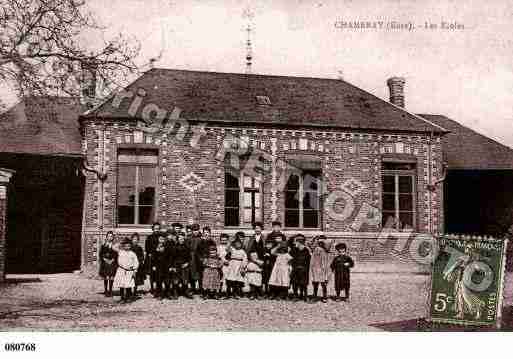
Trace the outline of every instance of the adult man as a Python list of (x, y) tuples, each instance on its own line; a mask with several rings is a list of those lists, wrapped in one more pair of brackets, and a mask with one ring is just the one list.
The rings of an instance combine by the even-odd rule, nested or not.
[(155, 222), (152, 226), (152, 233), (146, 239), (145, 244), (145, 248), (146, 258), (145, 267), (149, 276), (150, 282), (150, 292), (154, 295), (154, 290), (156, 286), (156, 282), (157, 280), (155, 271), (152, 270), (153, 266), (153, 260), (155, 257), (155, 252), (158, 244), (158, 240), (160, 233), (160, 222)]
[(254, 234), (248, 237), (243, 245), (243, 247), (247, 254), (249, 259), (250, 253), (255, 252), (257, 253), (258, 259), (263, 260), (264, 256), (264, 245), (265, 239), (263, 233), (262, 234), (263, 228), (263, 222), (256, 222), (253, 224)]

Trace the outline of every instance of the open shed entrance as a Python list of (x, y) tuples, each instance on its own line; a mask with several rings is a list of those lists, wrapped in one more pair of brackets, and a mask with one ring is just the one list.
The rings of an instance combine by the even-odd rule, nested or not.
[(12, 177), (11, 183), (7, 214), (7, 253), (6, 270), (7, 274), (22, 273), (48, 273), (67, 272), (80, 269), (81, 249), (81, 232), (84, 178), (79, 170), (80, 162), (79, 158), (65, 156), (43, 156), (19, 154), (8, 154), (2, 153), (0, 157), (0, 167), (4, 166), (15, 170), (16, 174)]

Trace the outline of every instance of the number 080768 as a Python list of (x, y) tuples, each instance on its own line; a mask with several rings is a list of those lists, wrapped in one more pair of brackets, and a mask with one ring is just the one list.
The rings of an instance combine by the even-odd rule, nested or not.
[(4, 347), (5, 351), (36, 351), (36, 344), (34, 343), (5, 343)]

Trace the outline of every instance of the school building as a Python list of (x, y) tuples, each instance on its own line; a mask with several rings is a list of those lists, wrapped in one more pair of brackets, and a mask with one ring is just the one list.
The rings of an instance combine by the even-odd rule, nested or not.
[[(137, 231), (145, 238), (153, 222), (158, 220), (165, 226), (175, 222), (187, 223), (194, 221), (211, 227), (215, 233), (249, 230), (253, 221), (263, 221), (267, 232), (273, 220), (282, 221), (286, 235), (301, 232), (310, 238), (322, 232), (335, 241), (344, 240), (362, 269), (385, 271), (425, 271), (426, 265), (410, 253), (422, 253), (422, 238), (416, 234), (456, 233), (497, 235), (504, 232), (513, 218), (513, 150), (443, 116), (413, 114), (405, 108), (405, 80), (398, 77), (389, 78), (390, 101), (385, 101), (343, 80), (176, 70), (154, 68), (149, 70), (122, 91), (98, 106), (84, 113), (76, 109), (75, 117), (62, 118), (55, 122), (73, 136), (53, 140), (54, 144), (70, 143), (67, 149), (44, 150), (41, 157), (14, 144), (0, 147), (0, 167), (7, 169), (0, 177), (0, 188), (10, 176), (7, 193), (6, 230), (0, 229), (0, 266), (4, 255), (7, 273), (52, 271), (78, 269), (93, 273), (97, 271), (99, 246), (107, 231), (113, 230), (119, 238)], [(34, 247), (31, 261), (26, 262), (21, 248)], [(29, 122), (44, 122), (38, 113), (31, 113)], [(387, 236), (382, 233), (385, 226), (394, 234)], [(50, 215), (36, 214), (48, 207)], [(26, 218), (37, 218), (30, 227)], [(23, 171), (34, 175), (20, 176)]]
[[(435, 184), (443, 175), (442, 136), (448, 132), (443, 127), (404, 109), (404, 79), (395, 77), (388, 81), (391, 102), (387, 102), (342, 80), (156, 69), (151, 69), (115, 97), (81, 117), (84, 150), (89, 164), (106, 176), (102, 182), (92, 173), (86, 177), (84, 227), (85, 263), (96, 263), (99, 241), (109, 229), (121, 234), (137, 231), (148, 233), (151, 222), (158, 220), (165, 225), (176, 221), (186, 223), (192, 220), (211, 227), (217, 232), (251, 229), (252, 222), (262, 220), (268, 230), (273, 220), (282, 221), (286, 235), (301, 231), (309, 238), (323, 231), (329, 238), (348, 241), (349, 247), (367, 260), (384, 262), (394, 242), (376, 243), (377, 236), (386, 222), (407, 238), (412, 232), (435, 233), (444, 231), (443, 186)], [(404, 255), (397, 258), (403, 263)]]

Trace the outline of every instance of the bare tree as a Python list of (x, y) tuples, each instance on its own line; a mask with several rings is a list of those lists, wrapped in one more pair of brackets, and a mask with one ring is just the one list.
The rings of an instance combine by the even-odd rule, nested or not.
[(84, 0), (0, 0), (0, 81), (14, 90), (18, 96), (28, 95), (65, 94), (78, 96), (81, 90), (81, 84), (87, 83), (86, 87), (93, 88), (98, 82), (104, 90), (119, 86), (133, 73), (138, 70), (134, 61), (139, 52), (139, 43), (134, 39), (128, 39), (120, 35), (101, 44), (100, 48), (88, 48), (84, 42), (85, 37), (103, 29), (94, 19), (93, 15), (88, 11)]

